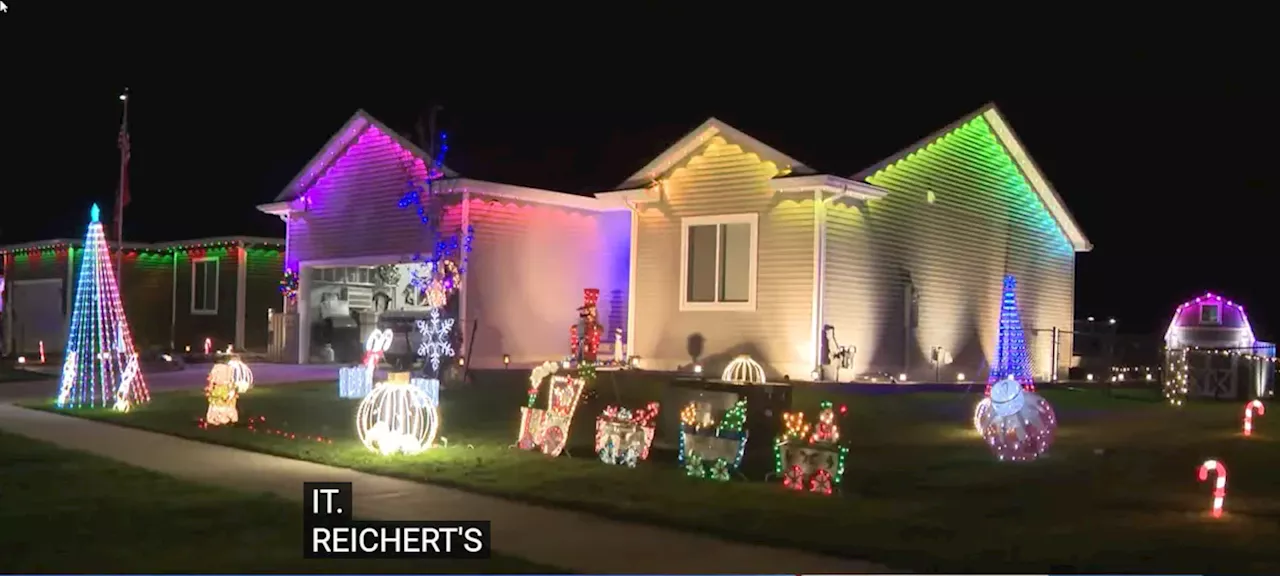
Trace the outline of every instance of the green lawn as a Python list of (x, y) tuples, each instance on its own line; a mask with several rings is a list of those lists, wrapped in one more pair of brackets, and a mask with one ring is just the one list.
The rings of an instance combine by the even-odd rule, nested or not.
[[(338, 400), (333, 382), (256, 389), (240, 400), (241, 417), (264, 417), (263, 427), (279, 428), (297, 439), (236, 428), (202, 430), (195, 425), (206, 405), (200, 392), (156, 394), (152, 404), (127, 415), (87, 410), (78, 415), (239, 447), (535, 501), (695, 529), (747, 541), (768, 542), (868, 559), (894, 568), (926, 572), (1280, 572), (1280, 425), (1259, 417), (1254, 438), (1240, 438), (1241, 403), (1192, 404), (1178, 410), (1156, 400), (1156, 391), (1129, 391), (1115, 398), (1096, 391), (1047, 391), (1060, 416), (1059, 438), (1048, 458), (1028, 464), (996, 463), (968, 423), (977, 396), (947, 393), (836, 397), (850, 406), (850, 419), (842, 435), (852, 442), (843, 495), (832, 497), (789, 493), (776, 484), (740, 481), (724, 484), (686, 478), (675, 466), (673, 453), (657, 451), (636, 470), (596, 462), (590, 448), (600, 399), (579, 410), (571, 441), (574, 456), (554, 459), (507, 448), (514, 440), (524, 393), (520, 379), (510, 377), (443, 395), (442, 430), (450, 445), (417, 456), (384, 458), (368, 452), (356, 440), (353, 421), (356, 401)], [(1207, 458), (1220, 458), (1231, 471), (1226, 517), (1215, 520), (1206, 515), (1212, 486), (1196, 481), (1196, 469)], [(602, 375), (597, 396), (633, 405), (661, 397), (661, 385), (650, 381), (616, 384)], [(795, 408), (812, 414), (821, 396), (810, 389), (796, 390)], [(311, 434), (335, 439), (332, 444), (305, 440)]]
[(79, 452), (70, 451), (14, 435), (0, 434), (0, 564), (6, 573), (458, 573), (553, 573), (549, 569), (515, 559), (496, 556), (489, 560), (306, 560), (302, 558), (302, 511), (300, 505), (267, 495), (252, 495), (190, 483)]

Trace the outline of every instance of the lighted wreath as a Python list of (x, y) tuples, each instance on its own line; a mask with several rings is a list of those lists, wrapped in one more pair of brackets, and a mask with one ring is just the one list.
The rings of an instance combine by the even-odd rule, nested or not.
[(299, 287), (299, 276), (297, 271), (292, 269), (286, 269), (283, 274), (282, 278), (279, 283), (279, 291), (291, 302), (296, 300), (297, 294)]

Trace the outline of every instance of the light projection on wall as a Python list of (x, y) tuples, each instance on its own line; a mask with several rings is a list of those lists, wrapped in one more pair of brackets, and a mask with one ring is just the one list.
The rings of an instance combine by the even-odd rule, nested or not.
[(139, 372), (138, 358), (121, 301), (102, 225), (99, 221), (100, 210), (95, 203), (92, 208), (82, 261), (79, 272), (58, 395), (56, 401), (57, 407), (111, 407), (118, 411), (126, 411), (150, 399), (143, 375)]

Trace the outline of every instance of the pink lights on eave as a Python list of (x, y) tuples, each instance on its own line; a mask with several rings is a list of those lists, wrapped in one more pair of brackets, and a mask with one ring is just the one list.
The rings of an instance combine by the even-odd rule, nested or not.
[(309, 175), (310, 183), (303, 186), (305, 190), (293, 201), (300, 210), (310, 210), (316, 198), (313, 192), (325, 186), (327, 180), (332, 177), (359, 170), (363, 159), (369, 156), (385, 155), (384, 149), (390, 149), (391, 154), (405, 169), (404, 177), (407, 182), (411, 174), (416, 181), (426, 179), (427, 169), (424, 161), (400, 145), (396, 140), (382, 132), (377, 127), (370, 125), (363, 130), (353, 143), (334, 151), (329, 151), (328, 156), (338, 156), (318, 175)]

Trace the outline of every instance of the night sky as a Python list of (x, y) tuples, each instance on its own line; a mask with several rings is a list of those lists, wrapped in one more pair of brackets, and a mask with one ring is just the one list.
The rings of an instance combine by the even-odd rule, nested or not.
[[(125, 213), (126, 240), (153, 241), (240, 234), (283, 237), (283, 223), (256, 211), (254, 205), (269, 202), (358, 107), (408, 135), (417, 116), (435, 103), (445, 106), (438, 120), (452, 144), (446, 163), (464, 176), (578, 193), (609, 190), (709, 116), (715, 116), (823, 172), (848, 176), (994, 100), (1096, 247), (1078, 257), (1076, 316), (1117, 317), (1122, 333), (1162, 334), (1175, 305), (1208, 289), (1245, 304), (1260, 337), (1280, 335), (1280, 308), (1272, 285), (1276, 267), (1277, 185), (1266, 157), (1276, 113), (1261, 101), (1263, 76), (1250, 73), (1191, 74), (1175, 61), (1136, 59), (1107, 75), (996, 83), (981, 74), (959, 83), (835, 81), (844, 89), (787, 89), (786, 75), (754, 86), (693, 89), (688, 82), (639, 75), (624, 83), (541, 82), (518, 89), (484, 89), (471, 82), (408, 83), (391, 75), (346, 73), (350, 78), (311, 83), (256, 74), (249, 85), (230, 78), (167, 80), (164, 74), (149, 74), (131, 85), (132, 201)], [(90, 203), (97, 201), (108, 215), (118, 176), (119, 80), (100, 72), (88, 80), (52, 79), (4, 96), (3, 131), (21, 136), (0, 138), (0, 244), (83, 235)]]

